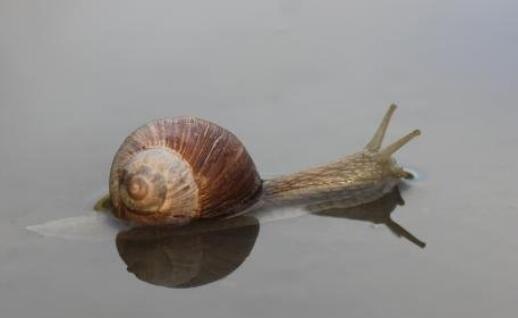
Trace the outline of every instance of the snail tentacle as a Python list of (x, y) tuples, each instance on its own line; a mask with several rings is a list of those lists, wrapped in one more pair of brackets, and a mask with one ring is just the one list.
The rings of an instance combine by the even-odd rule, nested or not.
[(397, 104), (391, 104), (388, 109), (383, 118), (379, 126), (374, 135), (370, 141), (366, 146), (365, 149), (374, 152), (378, 152), (381, 147), (384, 137), (393, 114), (397, 108)]

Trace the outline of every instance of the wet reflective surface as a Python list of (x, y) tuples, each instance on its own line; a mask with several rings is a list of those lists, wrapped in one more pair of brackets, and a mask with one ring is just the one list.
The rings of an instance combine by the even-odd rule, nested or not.
[[(185, 226), (153, 226), (137, 227), (119, 232), (116, 238), (116, 246), (121, 258), (127, 266), (127, 271), (134, 274), (137, 278), (150, 284), (174, 288), (191, 288), (211, 283), (227, 276), (243, 263), (250, 254), (260, 231), (260, 222), (254, 215), (262, 215), (253, 211), (246, 215), (225, 219), (204, 220)], [(398, 205), (405, 204), (397, 187), (380, 199), (360, 206), (350, 207), (350, 201), (338, 198), (302, 207), (314, 215), (343, 218), (385, 225), (398, 237), (404, 237), (422, 249), (427, 245), (391, 219), (390, 215)], [(277, 210), (271, 207), (268, 212), (274, 216)]]
[[(518, 307), (518, 236), (517, 143), (518, 5), (511, 1), (393, 1), (389, 2), (292, 0), (248, 2), (230, 0), (182, 2), (170, 1), (6, 1), (0, 1), (0, 308), (2, 317), (268, 317), (514, 317)], [(253, 226), (224, 230), (222, 234), (197, 234), (186, 262), (200, 267), (185, 266), (171, 274), (171, 266), (183, 252), (182, 238), (157, 235), (146, 248), (129, 237), (117, 246), (117, 229), (106, 236), (91, 229), (80, 239), (49, 238), (24, 229), (28, 226), (71, 217), (89, 216), (97, 199), (106, 191), (109, 165), (116, 150), (129, 131), (154, 118), (190, 114), (209, 119), (233, 131), (243, 141), (264, 178), (323, 163), (361, 149), (372, 134), (389, 103), (399, 103), (386, 139), (389, 143), (413, 128), (420, 128), (424, 135), (397, 154), (400, 163), (421, 175), (401, 191), (405, 206), (395, 200), (372, 216), (335, 206), (313, 207), (322, 215), (309, 215), (261, 224), (259, 234), (252, 233)], [(224, 233), (240, 233), (235, 254), (226, 252), (227, 238)], [(218, 242), (221, 254), (207, 254), (206, 246)], [(205, 271), (207, 262), (220, 263), (217, 272)], [(140, 253), (158, 253), (155, 264)], [(93, 233), (99, 240), (85, 239)]]
[(250, 253), (255, 243), (259, 230), (259, 222), (252, 216), (242, 216), (231, 220), (220, 220), (199, 222), (183, 227), (141, 227), (122, 232), (117, 235), (116, 243), (119, 254), (127, 266), (127, 270), (143, 281), (156, 285), (174, 288), (193, 287), (207, 284), (227, 276), (243, 263)]

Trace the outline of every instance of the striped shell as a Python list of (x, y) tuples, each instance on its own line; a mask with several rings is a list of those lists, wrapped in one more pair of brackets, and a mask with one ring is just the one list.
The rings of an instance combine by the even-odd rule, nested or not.
[(241, 142), (232, 133), (213, 123), (193, 117), (155, 120), (141, 127), (129, 135), (116, 153), (112, 164), (110, 176), (110, 195), (114, 209), (114, 215), (119, 218), (129, 220), (138, 224), (179, 224), (188, 222), (194, 219), (207, 218), (240, 212), (254, 204), (261, 194), (262, 183), (252, 159)]

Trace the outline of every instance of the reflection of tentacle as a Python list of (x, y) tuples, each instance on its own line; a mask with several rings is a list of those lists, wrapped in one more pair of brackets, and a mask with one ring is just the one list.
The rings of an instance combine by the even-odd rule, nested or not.
[(389, 218), (389, 220), (385, 223), (390, 230), (396, 235), (399, 237), (403, 237), (420, 247), (423, 248), (426, 246), (426, 243), (421, 241), (412, 234), (405, 229), (400, 225)]
[(259, 224), (255, 218), (248, 216), (243, 216), (230, 220), (219, 220), (201, 221), (186, 227), (174, 228), (170, 226), (160, 227), (142, 227), (119, 233), (116, 243), (120, 256), (127, 265), (128, 271), (133, 273), (140, 279), (149, 283), (174, 288), (180, 288), (193, 287), (208, 284), (228, 275), (241, 265), (251, 252), (259, 231)]
[(331, 217), (344, 218), (355, 220), (364, 221), (376, 224), (385, 224), (393, 233), (399, 237), (404, 237), (423, 249), (427, 245), (417, 238), (401, 226), (392, 220), (390, 215), (398, 205), (404, 205), (404, 201), (398, 187), (394, 187), (394, 189), (382, 198), (372, 202), (358, 206), (350, 207), (350, 200), (333, 200), (315, 205), (311, 205), (307, 207), (311, 212), (318, 215)]

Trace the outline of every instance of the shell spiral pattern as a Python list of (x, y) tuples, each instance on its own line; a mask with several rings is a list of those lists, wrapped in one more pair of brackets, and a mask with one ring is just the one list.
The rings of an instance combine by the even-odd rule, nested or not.
[(128, 136), (115, 155), (110, 174), (110, 195), (114, 209), (114, 215), (119, 218), (129, 220), (139, 224), (185, 223), (194, 219), (237, 213), (253, 205), (261, 195), (262, 183), (253, 161), (243, 145), (235, 135), (214, 123), (193, 117), (181, 117), (179, 118), (155, 120), (139, 128)]

